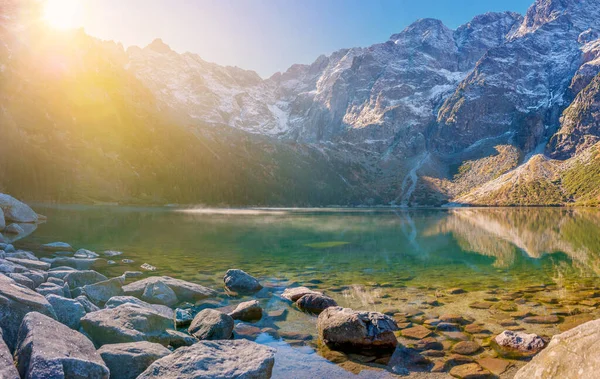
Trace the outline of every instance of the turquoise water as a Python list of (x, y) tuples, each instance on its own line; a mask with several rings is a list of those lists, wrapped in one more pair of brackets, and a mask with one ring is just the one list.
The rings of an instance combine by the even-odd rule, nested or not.
[[(418, 308), (427, 320), (445, 313), (457, 313), (471, 317), (497, 334), (504, 329), (497, 322), (516, 309), (542, 315), (565, 310), (555, 302), (546, 305), (546, 297), (556, 297), (570, 313), (574, 306), (583, 309), (587, 314), (562, 316), (559, 324), (547, 325), (521, 324), (524, 330), (549, 337), (576, 323), (599, 317), (597, 306), (586, 304), (590, 287), (597, 288), (600, 271), (600, 211), (591, 209), (527, 208), (476, 208), (414, 210), (282, 209), (251, 209), (237, 210), (215, 209), (180, 210), (171, 208), (138, 208), (111, 206), (39, 206), (33, 208), (49, 217), (48, 221), (16, 245), (43, 255), (39, 244), (63, 240), (76, 247), (97, 251), (116, 250), (123, 252), (111, 265), (102, 260), (93, 268), (109, 276), (121, 275), (125, 271), (139, 270), (143, 262), (155, 266), (158, 270), (144, 275), (166, 275), (206, 285), (221, 292), (214, 303), (228, 309), (249, 298), (230, 298), (223, 290), (222, 276), (228, 268), (240, 268), (257, 277), (266, 288), (255, 295), (266, 312), (286, 310), (283, 318), (265, 317), (259, 322), (236, 330), (236, 338), (249, 338), (277, 348), (274, 377), (314, 378), (319, 377), (389, 377), (391, 367), (350, 356), (339, 357), (317, 343), (315, 317), (302, 312), (281, 300), (278, 295), (288, 286), (305, 285), (325, 292), (343, 306), (366, 310), (401, 312)], [(494, 296), (502, 297), (524, 289), (526, 302), (507, 304), (515, 308), (472, 309), (469, 304)], [(467, 290), (463, 295), (446, 295), (454, 286)], [(512, 371), (501, 377), (511, 377), (522, 363), (515, 362)], [(486, 348), (482, 354), (494, 353)], [(277, 330), (276, 335), (265, 330)], [(122, 259), (134, 260), (125, 264)]]
[(97, 251), (112, 249), (122, 251), (123, 257), (134, 260), (134, 264), (118, 263), (105, 269), (110, 274), (120, 274), (126, 269), (137, 269), (142, 262), (157, 266), (159, 274), (203, 282), (219, 281), (226, 269), (237, 267), (265, 279), (314, 280), (322, 287), (373, 284), (389, 286), (436, 287), (460, 286), (469, 289), (501, 284), (507, 287), (556, 282), (557, 278), (567, 283), (595, 280), (600, 272), (600, 211), (584, 209), (531, 208), (521, 209), (365, 210), (203, 210), (183, 212), (165, 208), (142, 208), (63, 206), (36, 208), (50, 219), (26, 240), (42, 243), (59, 240)]

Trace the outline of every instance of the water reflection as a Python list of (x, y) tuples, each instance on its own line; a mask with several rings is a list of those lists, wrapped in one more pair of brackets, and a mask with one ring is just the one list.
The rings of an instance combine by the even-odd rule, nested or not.
[(452, 233), (463, 250), (472, 251), (496, 258), (495, 265), (499, 267), (509, 267), (515, 264), (518, 254), (524, 253), (531, 258), (540, 259), (546, 254), (563, 253), (567, 255), (574, 266), (581, 271), (582, 275), (592, 273), (596, 275), (600, 274), (600, 212), (592, 209), (540, 209), (456, 209), (451, 211), (447, 217), (440, 221), (433, 231), (429, 229), (428, 234), (445, 233)]

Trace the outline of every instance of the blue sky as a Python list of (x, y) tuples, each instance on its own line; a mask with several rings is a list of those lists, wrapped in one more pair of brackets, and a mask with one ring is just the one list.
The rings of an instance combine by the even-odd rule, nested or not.
[(103, 39), (110, 39), (122, 42), (126, 47), (132, 45), (145, 46), (158, 36), (178, 52), (190, 51), (199, 54), (203, 59), (225, 65), (233, 65), (257, 71), (262, 77), (267, 77), (277, 71), (283, 71), (294, 63), (310, 63), (321, 54), (328, 54), (338, 49), (347, 47), (364, 46), (386, 41), (390, 35), (400, 31), (417, 19), (428, 17), (441, 19), (447, 26), (454, 28), (469, 21), (473, 16), (490, 11), (515, 11), (523, 14), (534, 0), (252, 0), (85, 0), (85, 18), (81, 23), (88, 33)]

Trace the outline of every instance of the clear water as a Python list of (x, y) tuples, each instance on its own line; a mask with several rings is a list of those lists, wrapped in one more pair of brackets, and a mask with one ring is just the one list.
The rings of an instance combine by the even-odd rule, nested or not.
[[(453, 287), (460, 287), (472, 293), (496, 287), (508, 291), (544, 284), (565, 290), (597, 285), (600, 272), (600, 211), (591, 209), (519, 208), (400, 210), (271, 209), (265, 210), (208, 210), (184, 211), (167, 208), (132, 208), (112, 206), (57, 206), (53, 207), (36, 207), (37, 211), (48, 216), (48, 221), (21, 243), (28, 246), (55, 241), (62, 241), (99, 252), (110, 249), (124, 252), (113, 265), (103, 265), (97, 269), (108, 275), (120, 275), (126, 270), (138, 270), (143, 262), (159, 268), (155, 273), (192, 281), (222, 290), (222, 276), (228, 268), (240, 268), (260, 279), (268, 291), (260, 296), (262, 305), (268, 311), (290, 307), (276, 296), (286, 285), (305, 285), (322, 290), (336, 299), (339, 304), (357, 309), (382, 310), (392, 307), (400, 308), (417, 298), (431, 296)], [(351, 376), (362, 370), (342, 369), (321, 357), (313, 346), (294, 348), (263, 333), (258, 341), (278, 347), (276, 373), (284, 377), (291, 367), (283, 362), (304, 362), (306, 376), (318, 376), (326, 372), (343, 377), (340, 371)], [(285, 322), (264, 322), (258, 327), (274, 327), (282, 331), (302, 332), (315, 335), (315, 318), (291, 309)], [(452, 311), (468, 312), (467, 305), (458, 303)], [(226, 299), (225, 304), (235, 304), (240, 299)], [(122, 258), (135, 260), (129, 264), (121, 263)], [(382, 372), (370, 371), (368, 376), (378, 375)]]

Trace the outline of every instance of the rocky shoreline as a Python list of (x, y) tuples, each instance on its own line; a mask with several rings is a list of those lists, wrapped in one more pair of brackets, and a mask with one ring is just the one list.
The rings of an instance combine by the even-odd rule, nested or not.
[[(557, 304), (554, 312), (540, 315), (518, 309), (517, 304), (533, 303), (532, 294), (543, 294), (551, 288), (542, 286), (508, 294), (493, 289), (488, 290), (484, 299), (468, 304), (469, 309), (495, 309), (508, 317), (499, 324), (506, 329), (497, 334), (469, 315), (449, 313), (435, 315), (427, 310), (438, 305), (435, 299), (421, 309), (392, 309), (379, 313), (339, 307), (332, 294), (298, 284), (280, 291), (264, 291), (268, 285), (240, 269), (231, 269), (224, 273), (223, 288), (217, 290), (194, 283), (165, 276), (156, 276), (152, 265), (144, 263), (139, 271), (125, 271), (122, 275), (110, 278), (95, 270), (99, 262), (122, 258), (120, 252), (111, 250), (99, 253), (84, 249), (75, 249), (65, 242), (47, 243), (29, 251), (16, 249), (4, 236), (21, 235), (46, 220), (23, 203), (7, 195), (0, 195), (0, 378), (247, 378), (268, 378), (272, 376), (277, 350), (253, 341), (260, 333), (284, 340), (292, 346), (312, 340), (312, 335), (280, 331), (273, 327), (261, 327), (260, 319), (285, 319), (288, 309), (267, 313), (258, 301), (268, 296), (288, 303), (288, 307), (305, 313), (313, 321), (317, 336), (315, 347), (325, 359), (340, 364), (351, 361), (359, 366), (396, 375), (472, 378), (514, 377), (518, 378), (593, 377), (600, 359), (593, 345), (600, 335), (600, 321), (589, 321), (550, 338), (526, 332), (515, 320), (532, 325), (557, 324), (564, 321), (563, 316), (583, 312), (566, 309), (570, 304)], [(585, 298), (575, 304), (599, 305), (600, 291), (590, 287)], [(446, 290), (447, 301), (458, 301), (465, 291), (455, 288)], [(233, 300), (230, 306), (223, 306), (223, 296)]]

